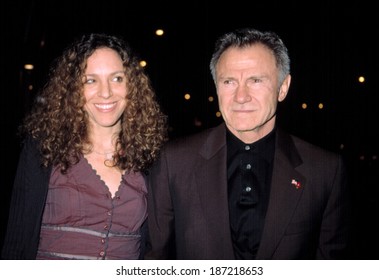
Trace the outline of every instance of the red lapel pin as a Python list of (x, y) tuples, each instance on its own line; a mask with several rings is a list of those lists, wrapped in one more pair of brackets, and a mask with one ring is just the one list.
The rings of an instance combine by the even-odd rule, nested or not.
[(298, 180), (292, 179), (291, 183), (294, 187), (295, 186), (296, 189), (299, 189), (301, 186), (300, 182), (296, 181)]

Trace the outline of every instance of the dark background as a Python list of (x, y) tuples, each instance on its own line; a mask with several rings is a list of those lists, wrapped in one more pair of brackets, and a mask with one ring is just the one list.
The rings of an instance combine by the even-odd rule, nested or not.
[[(343, 154), (348, 164), (353, 203), (353, 212), (351, 218), (353, 226), (352, 259), (379, 259), (378, 123), (379, 30), (379, 4), (374, 1), (363, 0), (350, 4), (339, 1), (278, 1), (234, 1), (225, 3), (205, 1), (123, 1), (119, 0), (93, 1), (39, 1), (3, 0), (0, 5), (0, 23), (1, 49), (0, 53), (1, 103), (1, 162), (0, 170), (1, 204), (0, 242), (1, 246), (8, 213), (9, 200), (20, 148), (17, 127), (46, 76), (49, 65), (75, 37), (88, 32), (106, 32), (124, 37), (147, 63), (146, 71), (150, 76), (162, 107), (169, 117), (171, 138), (195, 132), (220, 123), (221, 119), (216, 117), (217, 101), (209, 102), (207, 97), (212, 96), (217, 100), (209, 69), (209, 62), (216, 38), (225, 32), (241, 27), (250, 27), (274, 31), (280, 35), (288, 47), (291, 59), (292, 82), (288, 97), (279, 107), (278, 122), (291, 132), (315, 144)], [(156, 37), (154, 33), (158, 27), (165, 30), (164, 37)], [(23, 70), (24, 63), (34, 63), (34, 71)], [(191, 93), (191, 100), (185, 101), (183, 97), (185, 93)], [(357, 83), (360, 75), (365, 77), (366, 83)], [(300, 109), (303, 102), (308, 104), (308, 110)], [(320, 102), (324, 104), (323, 111), (316, 108)]]

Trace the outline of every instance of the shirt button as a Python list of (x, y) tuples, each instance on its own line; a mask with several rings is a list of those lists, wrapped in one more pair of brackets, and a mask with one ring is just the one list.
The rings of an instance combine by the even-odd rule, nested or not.
[(102, 251), (98, 254), (102, 257), (106, 254), (104, 253), (106, 252)]
[(106, 225), (105, 224), (104, 229), (108, 229), (108, 225)]
[(112, 214), (111, 210), (110, 212), (109, 210), (107, 213), (108, 216), (111, 216)]
[(245, 148), (246, 151), (250, 150), (250, 146), (248, 145), (246, 145)]
[(101, 240), (102, 245), (103, 244), (105, 244), (105, 239), (103, 237)]
[(251, 187), (247, 186), (245, 189), (246, 192), (249, 192), (253, 189)]
[(247, 164), (246, 167), (247, 170), (250, 170), (252, 168), (251, 164)]

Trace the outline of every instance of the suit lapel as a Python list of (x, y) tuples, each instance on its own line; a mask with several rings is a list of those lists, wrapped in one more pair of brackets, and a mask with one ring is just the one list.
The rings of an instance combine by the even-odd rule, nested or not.
[[(269, 203), (260, 245), (257, 255), (257, 259), (271, 259), (279, 243), (282, 238), (301, 197), (306, 180), (301, 174), (297, 172), (295, 168), (301, 164), (301, 159), (292, 141), (288, 135), (284, 134), (278, 130), (272, 180)], [(301, 182), (301, 187), (296, 186), (297, 182)]]
[(211, 234), (219, 239), (222, 244), (217, 248), (218, 252), (225, 258), (231, 259), (234, 258), (230, 229), (228, 204), (226, 164), (226, 144), (225, 125), (220, 125), (209, 134), (200, 152), (203, 162), (199, 162), (196, 172), (197, 176), (196, 180), (202, 209), (207, 222), (207, 227)]

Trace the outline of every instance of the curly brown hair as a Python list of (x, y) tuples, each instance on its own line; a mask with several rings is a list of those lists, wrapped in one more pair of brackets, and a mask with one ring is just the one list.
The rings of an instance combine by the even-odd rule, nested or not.
[(35, 99), (31, 112), (27, 115), (21, 128), (22, 132), (38, 140), (42, 159), (42, 165), (46, 167), (51, 166), (59, 166), (63, 174), (69, 167), (78, 162), (83, 153), (90, 152), (92, 145), (89, 139), (88, 131), (89, 127), (88, 115), (84, 109), (85, 100), (83, 92), (83, 79), (88, 59), (98, 48), (111, 48), (119, 54), (122, 60), (128, 81), (129, 92), (127, 96), (128, 104), (123, 114), (121, 122), (121, 130), (118, 136), (114, 161), (116, 166), (122, 170), (135, 171), (145, 171), (157, 157), (161, 147), (167, 139), (167, 117), (162, 112), (158, 103), (149, 78), (140, 65), (138, 58), (132, 51), (129, 45), (122, 39), (113, 35), (91, 33), (83, 36), (66, 48), (61, 56), (55, 59), (50, 68), (47, 81)]

